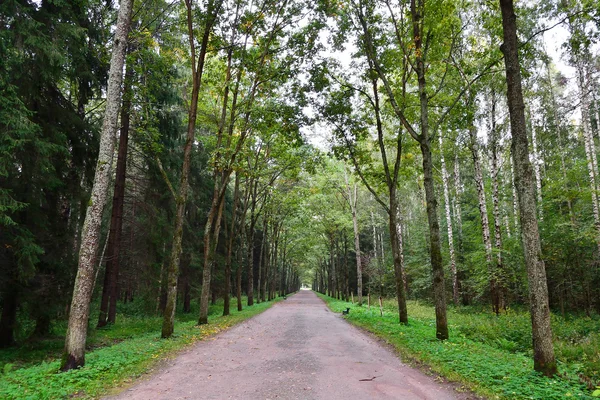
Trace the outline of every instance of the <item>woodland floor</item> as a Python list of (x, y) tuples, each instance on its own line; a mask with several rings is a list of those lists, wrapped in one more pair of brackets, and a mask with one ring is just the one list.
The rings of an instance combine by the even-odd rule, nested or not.
[(473, 395), (456, 392), (452, 386), (402, 363), (394, 353), (329, 310), (323, 301), (310, 291), (300, 291), (261, 314), (229, 330), (197, 344), (164, 366), (161, 370), (122, 392), (116, 399), (354, 399), (471, 399)]

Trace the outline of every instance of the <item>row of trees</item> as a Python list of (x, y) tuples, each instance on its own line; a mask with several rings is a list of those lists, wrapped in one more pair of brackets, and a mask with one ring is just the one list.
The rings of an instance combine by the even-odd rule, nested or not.
[[(389, 240), (400, 323), (407, 323), (406, 291), (430, 297), (436, 307), (437, 338), (448, 338), (445, 295), (450, 290), (454, 304), (488, 300), (497, 315), (511, 303), (528, 302), (532, 317), (535, 369), (552, 376), (557, 370), (552, 347), (549, 304), (589, 313), (597, 311), (598, 253), (589, 238), (598, 237), (596, 220), (588, 217), (595, 207), (597, 169), (594, 130), (597, 109), (593, 100), (596, 77), (592, 42), (596, 31), (593, 5), (580, 2), (535, 5), (520, 11), (520, 28), (525, 41), (518, 42), (516, 18), (511, 1), (488, 5), (417, 1), (395, 3), (386, 1), (360, 1), (329, 9), (338, 26), (330, 41), (335, 44), (345, 43), (343, 37), (350, 37), (355, 49), (351, 69), (334, 59), (323, 59), (311, 88), (322, 95), (314, 104), (334, 132), (333, 147), (337, 155), (347, 161), (388, 218)], [(549, 20), (568, 28), (570, 36), (563, 47), (577, 71), (577, 86), (568, 83), (561, 71), (555, 70), (540, 38)], [(424, 270), (412, 265), (414, 261), (431, 266), (430, 281), (425, 286), (422, 274), (417, 284), (427, 290), (416, 292), (409, 281)], [(445, 285), (443, 253), (445, 249), (449, 262), (450, 283)], [(581, 111), (580, 123), (569, 120), (574, 102)], [(589, 182), (576, 166), (587, 159)], [(427, 230), (410, 223), (427, 217)], [(573, 261), (587, 270), (583, 275), (576, 275)], [(327, 290), (335, 292), (335, 270), (328, 273), (334, 277)], [(565, 255), (578, 248), (577, 262)], [(443, 219), (437, 209), (439, 198), (443, 198)], [(328, 269), (321, 267), (314, 287), (322, 288), (318, 276)], [(442, 241), (440, 221), (445, 224), (446, 240)], [(411, 239), (410, 231), (418, 232), (417, 240)], [(563, 191), (550, 193), (555, 184)], [(586, 154), (585, 158), (575, 159), (574, 154)], [(547, 281), (553, 295), (549, 298)]]
[[(57, 322), (69, 319), (63, 370), (83, 366), (88, 322), (98, 309), (97, 327), (118, 323), (117, 302), (143, 298), (148, 312), (163, 314), (162, 337), (172, 336), (176, 309), (190, 312), (192, 299), (199, 299), (198, 324), (208, 323), (208, 304), (223, 296), (226, 316), (233, 295), (240, 310), (244, 291), (249, 306), (298, 289), (303, 282), (331, 295), (347, 298), (373, 293), (397, 297), (400, 323), (408, 323), (407, 298), (426, 299), (435, 303), (437, 338), (448, 339), (447, 294), (455, 305), (483, 303), (499, 314), (512, 304), (528, 304), (532, 312), (535, 368), (549, 375), (556, 373), (549, 322), (549, 305), (562, 312), (598, 312), (600, 232), (597, 153), (599, 109), (597, 100), (596, 9), (584, 1), (535, 4), (519, 10), (519, 38), (511, 1), (489, 4), (417, 0), (396, 2), (369, 0), (306, 4), (277, 0), (210, 0), (204, 3), (122, 0), (118, 12), (110, 2), (90, 0), (78, 4), (14, 0), (0, 4), (1, 83), (0, 136), (0, 297), (1, 303), (0, 346), (9, 346), (29, 335), (47, 336)], [(543, 47), (544, 21), (555, 21), (569, 32), (563, 49), (576, 73), (574, 82), (557, 69)], [(301, 130), (310, 125), (331, 137), (331, 158), (305, 143)], [(346, 48), (355, 49), (350, 62), (324, 56)]]
[[(16, 1), (1, 4), (3, 65), (2, 122), (2, 258), (0, 346), (10, 346), (26, 335), (47, 336), (55, 323), (69, 316), (63, 371), (83, 365), (89, 317), (99, 301), (98, 328), (117, 321), (117, 301), (144, 298), (149, 312), (158, 310), (164, 314), (162, 337), (172, 336), (177, 302), (189, 313), (193, 297), (200, 300), (199, 323), (207, 323), (208, 304), (219, 296), (225, 299), (224, 315), (229, 314), (231, 293), (236, 294), (238, 310), (242, 308), (242, 292), (247, 292), (248, 306), (300, 288), (299, 268), (291, 257), (286, 223), (297, 207), (285, 194), (294, 191), (300, 171), (315, 163), (319, 156), (303, 142), (298, 129), (303, 123), (292, 71), (302, 65), (310, 45), (312, 27), (296, 28), (305, 11), (300, 5), (266, 0), (258, 8), (246, 1), (215, 1), (208, 4), (122, 1), (117, 12), (110, 2), (63, 3)], [(110, 61), (105, 47), (113, 42)]]

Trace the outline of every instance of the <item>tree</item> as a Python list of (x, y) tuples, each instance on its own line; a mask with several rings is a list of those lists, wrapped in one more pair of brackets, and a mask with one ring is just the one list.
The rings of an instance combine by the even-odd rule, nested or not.
[(50, 332), (51, 324), (68, 306), (76, 263), (80, 226), (88, 199), (93, 171), (93, 164), (97, 156), (97, 132), (96, 115), (88, 105), (105, 84), (106, 71), (104, 42), (107, 35), (103, 28), (85, 28), (103, 24), (105, 15), (97, 2), (91, 1), (84, 7), (70, 3), (55, 4), (46, 2), (36, 5), (30, 2), (3, 2), (0, 6), (0, 56), (3, 61), (0, 66), (0, 217), (0, 260), (0, 302), (3, 306), (0, 327), (0, 347), (10, 346), (29, 323), (35, 326), (28, 334), (42, 338)]
[(512, 0), (500, 0), (500, 7), (502, 15), (503, 34), (504, 42), (501, 49), (504, 54), (507, 88), (507, 97), (510, 116), (510, 123), (512, 134), (512, 143), (511, 147), (515, 176), (515, 185), (517, 189), (523, 245), (528, 274), (530, 310), (532, 321), (532, 332), (534, 356), (534, 369), (543, 373), (548, 376), (553, 376), (557, 371), (553, 345), (545, 266), (543, 261), (536, 212), (535, 185), (529, 157), (528, 141), (526, 129), (525, 112), (521, 83), (521, 76), (518, 49), (516, 17)]
[(354, 241), (356, 262), (357, 280), (357, 286), (358, 304), (359, 306), (363, 304), (363, 297), (362, 299), (363, 291), (362, 268), (361, 262), (360, 241), (360, 232), (358, 226), (358, 218), (357, 213), (358, 209), (357, 205), (358, 201), (358, 187), (356, 183), (351, 188), (347, 175), (346, 170), (344, 170), (344, 174), (346, 183), (346, 193), (345, 198), (351, 210), (353, 223)]
[[(210, 0), (207, 5), (202, 37), (198, 57), (196, 57), (196, 46), (193, 25), (193, 9), (191, 0), (186, 0), (186, 11), (192, 70), (192, 93), (188, 113), (188, 121), (186, 141), (184, 147), (182, 168), (178, 194), (169, 181), (168, 185), (176, 201), (176, 215), (174, 223), (174, 229), (171, 254), (167, 274), (167, 296), (161, 336), (167, 339), (173, 334), (177, 292), (177, 283), (179, 275), (179, 264), (181, 255), (184, 219), (184, 214), (187, 202), (189, 173), (190, 168), (192, 148), (195, 136), (199, 94), (211, 33), (219, 14), (223, 0)], [(166, 174), (163, 174), (167, 180)]]
[(77, 274), (74, 287), (61, 370), (65, 371), (83, 366), (85, 362), (85, 347), (91, 298), (95, 281), (95, 271), (97, 251), (99, 244), (102, 216), (107, 199), (114, 148), (114, 137), (117, 130), (118, 111), (121, 103), (121, 87), (127, 43), (127, 39), (132, 11), (132, 0), (121, 0), (116, 31), (114, 39), (107, 95), (106, 108), (100, 141), (100, 149), (90, 201), (83, 226)]
[[(402, 106), (397, 102), (392, 85), (377, 53), (377, 49), (368, 22), (364, 9), (369, 10), (369, 6), (360, 3), (357, 11), (364, 39), (364, 49), (371, 66), (382, 82), (393, 110), (402, 125), (414, 140), (418, 142), (422, 153), (424, 187), (425, 191), (430, 238), (430, 252), (433, 277), (433, 288), (436, 307), (436, 337), (441, 340), (448, 339), (448, 333), (444, 281), (439, 224), (437, 216), (437, 203), (434, 188), (429, 109), (429, 104), (432, 98), (427, 92), (426, 69), (426, 60), (431, 51), (429, 47), (432, 31), (440, 30), (442, 26), (451, 30), (454, 24), (451, 18), (443, 25), (441, 21), (431, 21), (431, 25), (426, 25), (424, 21), (425, 9), (425, 1), (411, 0), (409, 9), (412, 31), (412, 47), (414, 44), (414, 54), (405, 56), (402, 86), (406, 88), (408, 76), (408, 64), (416, 72), (420, 113), (419, 120), (419, 133), (409, 121)], [(387, 4), (390, 11), (392, 24), (398, 41), (398, 46), (405, 51), (409, 46), (402, 37), (405, 28), (403, 20), (398, 20), (393, 14), (392, 8)], [(433, 128), (434, 133), (448, 112), (447, 111), (440, 116)], [(427, 44), (422, 47), (424, 38)], [(443, 87), (443, 82), (438, 91)]]

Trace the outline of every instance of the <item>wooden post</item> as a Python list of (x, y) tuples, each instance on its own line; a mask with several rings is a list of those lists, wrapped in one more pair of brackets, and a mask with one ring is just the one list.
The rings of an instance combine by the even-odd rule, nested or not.
[(353, 305), (354, 303), (354, 301), (353, 292), (351, 292), (351, 301)]
[(380, 311), (380, 316), (383, 316), (383, 309), (382, 302), (382, 298), (380, 295), (379, 299)]

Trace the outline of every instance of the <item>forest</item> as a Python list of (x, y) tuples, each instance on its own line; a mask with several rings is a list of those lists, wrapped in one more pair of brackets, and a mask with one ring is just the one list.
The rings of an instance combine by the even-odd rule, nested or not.
[[(600, 398), (600, 3), (593, 0), (500, 1), (442, 0), (119, 0), (2, 0), (0, 8), (0, 398), (61, 398), (78, 393), (93, 397), (145, 371), (151, 358), (164, 357), (206, 334), (224, 329), (304, 287), (319, 292), (334, 311), (352, 307), (348, 320), (400, 346), (400, 353), (488, 398)], [(31, 390), (42, 382), (49, 382), (42, 393)], [(477, 359), (487, 352), (498, 357)]]

